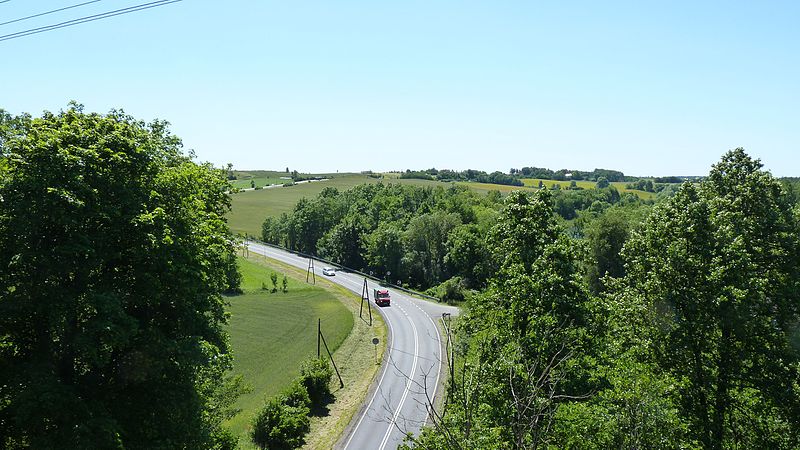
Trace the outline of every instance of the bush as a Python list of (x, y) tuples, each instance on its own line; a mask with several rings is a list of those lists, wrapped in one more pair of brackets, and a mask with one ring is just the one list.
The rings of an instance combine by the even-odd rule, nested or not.
[(283, 403), (281, 398), (274, 398), (268, 402), (252, 421), (252, 429), (250, 433), (251, 440), (262, 449), (292, 449), (302, 446), (305, 441), (304, 436), (310, 430), (309, 412), (308, 408), (290, 406)]
[(311, 408), (311, 400), (307, 388), (303, 385), (299, 379), (297, 379), (281, 394), (282, 403), (288, 406), (300, 408)]
[(307, 390), (313, 405), (317, 406), (321, 406), (330, 395), (330, 391), (329, 384), (334, 372), (328, 361), (323, 358), (313, 358), (304, 362), (301, 369), (300, 381)]
[(453, 277), (432, 288), (427, 290), (425, 294), (435, 297), (440, 300), (448, 303), (464, 301), (469, 293), (464, 281), (461, 277)]

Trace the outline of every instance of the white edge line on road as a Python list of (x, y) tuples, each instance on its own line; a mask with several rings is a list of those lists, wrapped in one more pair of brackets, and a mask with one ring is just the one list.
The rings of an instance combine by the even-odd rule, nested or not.
[[(437, 340), (439, 348), (438, 366), (437, 370), (436, 381), (434, 385), (433, 393), (431, 397), (431, 404), (430, 406), (433, 410), (435, 403), (435, 399), (439, 381), (442, 365), (442, 347), (441, 338), (439, 330), (429, 314), (421, 308), (417, 307), (422, 311), (432, 324), (435, 332), (436, 332)], [(423, 423), (423, 427), (427, 426), (427, 422), (431, 412), (428, 412)]]
[[(405, 401), (415, 374), (418, 360), (419, 346), (419, 342), (417, 329), (413, 321), (407, 313), (401, 308), (400, 308), (406, 316), (414, 331), (415, 347), (411, 376), (407, 382), (403, 395), (390, 423), (379, 449), (384, 449), (399, 414)], [(371, 407), (374, 400), (381, 387), (383, 381), (388, 370), (388, 366), (384, 366), (383, 371), (370, 401), (350, 435), (343, 449), (347, 449), (352, 440)], [(441, 356), (441, 338), (438, 329), (429, 314), (416, 304), (413, 298), (409, 296), (409, 302), (423, 313), (429, 320), (433, 326), (436, 333), (439, 350)], [(432, 397), (432, 404), (435, 397), (440, 375), (442, 362), (439, 356), (436, 381)], [(266, 246), (256, 244), (266, 257), (268, 252), (276, 256), (285, 256), (268, 251)], [(393, 328), (390, 321), (386, 320), (390, 330), (390, 336), (393, 337)], [(340, 279), (356, 284), (361, 284), (350, 280), (346, 277), (341, 277)], [(392, 347), (388, 345), (388, 353), (387, 357), (391, 358)], [(426, 426), (429, 414), (426, 414), (423, 426)]]
[(389, 425), (379, 448), (379, 450), (383, 450), (387, 443), (397, 419), (401, 411), (410, 389), (418, 362), (419, 346), (418, 334), (416, 326), (410, 316), (398, 305), (401, 310), (411, 325), (414, 335), (414, 356), (412, 364), (412, 372), (408, 379), (401, 399)]
[[(370, 401), (364, 410), (356, 425), (353, 429), (343, 449), (347, 449), (353, 438), (356, 434), (359, 427), (363, 420), (366, 416), (370, 409), (374, 400), (381, 388), (382, 383), (386, 374), (388, 371), (388, 365), (383, 365), (383, 371)], [(390, 320), (384, 321), (388, 324), (391, 338), (394, 335), (392, 326)], [(391, 358), (392, 346), (387, 345), (388, 351), (387, 357), (385, 359)]]

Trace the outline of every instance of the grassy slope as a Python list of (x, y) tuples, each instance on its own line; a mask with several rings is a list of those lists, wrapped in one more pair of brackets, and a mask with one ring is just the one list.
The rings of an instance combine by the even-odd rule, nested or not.
[(228, 423), (234, 433), (241, 434), (245, 432), (251, 416), (262, 404), (264, 397), (275, 395), (287, 386), (299, 373), (300, 362), (316, 353), (317, 318), (323, 318), (323, 330), (330, 345), (334, 348), (338, 348), (353, 328), (353, 318), (348, 309), (331, 294), (319, 287), (310, 286), (294, 277), (289, 277), (288, 292), (271, 293), (261, 290), (261, 281), (269, 283), (269, 272), (277, 271), (247, 260), (239, 259), (244, 278), (244, 295), (229, 297), (231, 318), (229, 328), (234, 355), (234, 373), (243, 375), (246, 382), (253, 387), (253, 391), (240, 397), (236, 405), (243, 410)]
[[(229, 225), (233, 233), (245, 233), (256, 236), (260, 236), (262, 223), (266, 217), (275, 217), (285, 212), (290, 212), (301, 197), (314, 198), (326, 187), (334, 187), (340, 190), (345, 190), (364, 183), (376, 183), (382, 180), (359, 174), (343, 174), (326, 181), (299, 184), (294, 186), (242, 192), (232, 195), (232, 210), (228, 217)], [(393, 183), (410, 184), (420, 186), (449, 186), (449, 184), (432, 181), (410, 179), (406, 180), (393, 179), (384, 181)]]
[[(333, 178), (327, 181), (302, 184), (294, 186), (236, 193), (232, 198), (232, 210), (228, 217), (230, 229), (235, 233), (245, 233), (255, 236), (260, 236), (262, 223), (266, 217), (275, 217), (291, 211), (298, 200), (303, 197), (314, 198), (327, 186), (345, 190), (362, 183), (376, 183), (382, 180), (359, 174), (332, 174)], [(538, 185), (539, 179), (524, 179), (525, 187), (511, 186), (471, 182), (457, 182), (481, 194), (496, 190), (504, 194), (521, 189), (531, 189)], [(413, 179), (398, 179), (396, 174), (388, 174), (382, 182), (406, 184), (421, 186), (437, 186), (448, 187), (452, 183)], [(626, 189), (624, 181), (611, 183), (621, 192), (631, 192), (643, 199), (653, 199), (655, 194), (642, 191)], [(569, 181), (542, 180), (547, 188), (558, 183), (564, 188), (569, 186)], [(586, 181), (576, 181), (578, 186), (587, 189), (593, 189), (597, 183)]]
[[(324, 279), (317, 279), (317, 286), (306, 285), (304, 271), (252, 254), (248, 260), (240, 259), (245, 294), (230, 298), (232, 315), (230, 327), (231, 339), (235, 355), (234, 372), (243, 374), (254, 390), (240, 398), (237, 405), (243, 411), (227, 423), (240, 437), (240, 449), (255, 449), (247, 437), (250, 418), (263, 404), (264, 398), (277, 394), (290, 383), (299, 372), (299, 364), (306, 357), (316, 353), (316, 318), (323, 318), (323, 331), (345, 383), (342, 389), (335, 378), (331, 385), (336, 401), (329, 406), (329, 415), (322, 417), (312, 417), (312, 431), (307, 437), (307, 448), (331, 448), (361, 404), (377, 371), (371, 339), (378, 336), (383, 343), (386, 335), (385, 326), (379, 316), (372, 328), (358, 318), (359, 297)], [(270, 283), (268, 275), (272, 271), (287, 274), (289, 281), (288, 293), (261, 291), (261, 282)], [(379, 346), (380, 356), (384, 346)]]
[[(624, 186), (629, 183), (623, 182), (614, 182), (610, 183), (621, 193), (630, 192), (635, 194), (645, 200), (649, 200), (655, 198), (655, 194), (654, 193), (637, 190), (629, 189)], [(526, 186), (537, 187), (541, 180), (548, 189), (555, 184), (559, 184), (563, 188), (569, 187), (570, 181), (543, 180), (530, 178), (531, 179), (521, 179)], [(576, 186), (585, 189), (594, 189), (597, 183), (589, 181), (576, 181)]]

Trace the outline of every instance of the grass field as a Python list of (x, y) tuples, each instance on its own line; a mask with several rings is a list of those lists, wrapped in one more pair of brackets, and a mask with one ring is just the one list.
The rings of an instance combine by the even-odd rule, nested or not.
[[(316, 197), (326, 186), (335, 187), (341, 191), (365, 183), (389, 182), (419, 186), (437, 186), (448, 187), (452, 183), (415, 179), (399, 179), (397, 174), (388, 174), (383, 180), (362, 174), (327, 174), (333, 178), (326, 181), (300, 184), (296, 186), (240, 192), (232, 196), (232, 210), (227, 217), (232, 232), (260, 236), (262, 223), (266, 217), (275, 217), (291, 211), (298, 200), (304, 197), (311, 198)], [(521, 189), (533, 189), (538, 186), (539, 179), (523, 179), (524, 187), (471, 182), (456, 182), (484, 195), (490, 191), (499, 191), (504, 194)], [(647, 201), (656, 197), (654, 193), (627, 189), (624, 182), (611, 183), (621, 192), (632, 192)], [(559, 184), (564, 188), (569, 187), (569, 181), (541, 180), (548, 188), (555, 184)], [(586, 181), (576, 181), (577, 186), (586, 189), (593, 189), (597, 183)]]
[[(290, 212), (296, 203), (303, 197), (314, 198), (326, 187), (334, 187), (340, 190), (345, 190), (364, 183), (376, 183), (382, 180), (361, 174), (332, 174), (332, 178), (326, 181), (299, 184), (294, 186), (242, 192), (232, 195), (232, 210), (228, 216), (229, 227), (233, 233), (244, 233), (260, 237), (262, 223), (266, 217), (275, 217), (285, 212)], [(392, 179), (383, 181), (388, 182), (421, 186), (449, 186), (449, 183), (411, 179)]]
[[(239, 398), (236, 407), (242, 411), (226, 423), (240, 438), (240, 449), (254, 449), (247, 436), (250, 420), (263, 404), (265, 398), (278, 394), (298, 375), (301, 361), (316, 354), (317, 319), (322, 317), (322, 329), (345, 383), (345, 388), (340, 389), (337, 378), (331, 385), (336, 401), (330, 405), (328, 416), (312, 418), (312, 432), (307, 436), (308, 448), (330, 448), (341, 433), (361, 403), (377, 369), (374, 363), (374, 349), (370, 341), (375, 335), (385, 342), (385, 328), (380, 318), (371, 329), (357, 317), (359, 297), (325, 280), (319, 280), (316, 286), (306, 284), (304, 271), (252, 254), (248, 259), (240, 258), (244, 295), (228, 297), (231, 316), (229, 330), (234, 356), (234, 374), (241, 374), (253, 390)], [(285, 272), (288, 280), (288, 292), (271, 293), (261, 289), (262, 282), (271, 286), (269, 275), (272, 271), (279, 274), (278, 287)]]
[[(650, 200), (656, 198), (654, 193), (626, 188), (626, 182), (613, 182), (611, 183), (620, 193), (630, 192), (635, 194), (644, 200)], [(540, 180), (544, 185), (545, 187), (549, 188), (558, 183), (563, 188), (569, 187), (571, 181), (561, 181), (538, 179), (531, 178), (529, 179), (522, 179), (525, 186), (538, 187)], [(597, 186), (595, 182), (581, 180), (583, 181), (576, 181), (576, 186), (585, 189), (593, 189)]]
[(254, 412), (262, 406), (264, 397), (272, 396), (280, 392), (298, 375), (301, 362), (316, 353), (317, 318), (323, 318), (323, 330), (330, 345), (337, 349), (353, 328), (353, 318), (349, 311), (339, 300), (322, 288), (307, 285), (294, 277), (288, 277), (288, 293), (261, 291), (261, 282), (269, 283), (269, 272), (282, 272), (251, 261), (240, 259), (240, 265), (244, 278), (244, 295), (229, 297), (231, 316), (229, 330), (234, 356), (234, 373), (243, 375), (246, 382), (253, 387), (253, 391), (242, 396), (236, 404), (243, 411), (232, 419), (229, 424), (234, 433), (243, 434)]

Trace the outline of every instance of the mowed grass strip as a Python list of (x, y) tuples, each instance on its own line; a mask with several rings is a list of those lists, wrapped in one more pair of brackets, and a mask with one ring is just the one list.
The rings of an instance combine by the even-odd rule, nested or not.
[[(317, 283), (314, 287), (305, 283), (306, 271), (251, 253), (247, 259), (240, 258), (240, 267), (244, 277), (242, 286), (246, 293), (231, 299), (238, 299), (248, 295), (260, 295), (268, 297), (284, 296), (304, 289), (308, 291), (322, 290), (327, 295), (326, 302), (332, 299), (342, 307), (350, 319), (351, 329), (349, 333), (334, 351), (329, 328), (331, 318), (323, 318), (323, 332), (334, 354), (334, 359), (346, 386), (341, 388), (335, 375), (330, 386), (336, 402), (328, 405), (329, 413), (324, 416), (311, 418), (311, 432), (307, 435), (305, 449), (331, 449), (363, 402), (380, 366), (376, 365), (375, 354), (382, 359), (386, 341), (386, 326), (378, 313), (374, 312), (372, 326), (359, 318), (360, 297), (348, 290), (321, 277), (317, 278)], [(263, 387), (263, 393), (256, 389), (239, 399), (238, 407), (244, 410), (227, 423), (240, 436), (239, 449), (257, 449), (248, 438), (250, 418), (262, 407), (264, 398), (278, 393), (290, 383), (298, 373), (303, 357), (291, 365), (279, 366), (293, 362), (281, 362), (262, 355), (260, 361), (245, 361), (233, 341), (235, 356), (235, 373), (250, 366), (265, 365), (269, 372), (294, 372), (287, 379), (284, 375), (273, 376), (274, 383), (285, 383), (281, 386), (273, 385)], [(231, 339), (235, 342), (233, 325), (238, 322), (241, 326), (236, 329), (240, 341), (254, 340), (258, 334), (264, 338), (278, 333), (273, 329), (258, 326), (248, 330), (247, 324), (250, 320), (235, 320), (231, 319)], [(260, 292), (262, 281), (271, 288), (268, 272), (280, 273), (278, 283), (280, 287), (282, 273), (286, 274), (289, 281), (289, 292), (272, 294)], [(313, 349), (311, 354), (316, 355), (316, 320), (312, 319)], [(343, 323), (348, 323), (337, 307), (335, 316)], [(373, 337), (378, 337), (381, 343), (376, 349), (372, 343)], [(240, 315), (247, 313), (246, 308), (241, 308)], [(254, 341), (249, 347), (253, 348), (259, 345)], [(245, 404), (250, 408), (250, 412), (245, 411)], [(249, 333), (251, 337), (242, 336)], [(287, 324), (279, 325), (286, 328)]]
[[(231, 316), (228, 328), (234, 356), (234, 374), (240, 374), (254, 390), (241, 396), (236, 405), (242, 411), (227, 423), (240, 438), (240, 442), (248, 441), (247, 434), (251, 418), (263, 405), (265, 398), (278, 394), (298, 376), (302, 361), (316, 355), (317, 333), (317, 319), (322, 318), (323, 332), (332, 351), (338, 348), (352, 330), (354, 320), (351, 311), (336, 297), (322, 288), (309, 285), (292, 274), (288, 274), (288, 288), (286, 293), (280, 291), (283, 270), (240, 258), (239, 262), (244, 276), (244, 294), (228, 298)], [(274, 293), (260, 289), (262, 281), (271, 287), (269, 272), (279, 272), (279, 291)]]

